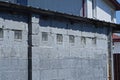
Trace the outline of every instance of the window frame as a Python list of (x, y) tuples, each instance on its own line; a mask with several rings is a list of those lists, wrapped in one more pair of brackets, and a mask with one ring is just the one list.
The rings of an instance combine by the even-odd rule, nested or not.
[(81, 37), (81, 41), (82, 45), (86, 45), (86, 37)]
[(69, 43), (73, 43), (71, 44), (75, 43), (75, 36), (73, 35), (69, 35)]
[(48, 40), (48, 32), (41, 32), (41, 39), (43, 42), (47, 42)]
[[(2, 28), (0, 28), (0, 37), (1, 39), (4, 38), (4, 32)], [(2, 34), (1, 35), (1, 33), (2, 33)]]
[(97, 38), (95, 37), (93, 38), (92, 39), (92, 45), (96, 45), (97, 43)]
[(57, 43), (63, 43), (63, 34), (56, 34), (56, 37)]
[[(14, 39), (17, 40), (22, 40), (23, 37), (22, 30), (14, 30)], [(17, 36), (17, 37), (16, 38), (16, 36)]]

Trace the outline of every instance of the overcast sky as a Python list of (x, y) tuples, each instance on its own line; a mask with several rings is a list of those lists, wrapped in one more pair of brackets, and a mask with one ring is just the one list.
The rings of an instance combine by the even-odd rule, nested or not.
[[(117, 23), (119, 23), (120, 25), (120, 11), (117, 11), (116, 17), (117, 19)], [(119, 1), (120, 3), (120, 0), (118, 0)]]

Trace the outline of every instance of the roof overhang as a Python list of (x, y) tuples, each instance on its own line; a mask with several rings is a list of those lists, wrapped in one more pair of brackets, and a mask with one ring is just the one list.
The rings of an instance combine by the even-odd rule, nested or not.
[(57, 18), (55, 17), (65, 19), (75, 22), (81, 22), (88, 23), (96, 25), (102, 25), (107, 27), (111, 27), (115, 33), (115, 31), (120, 31), (120, 24), (117, 24), (103, 21), (92, 19), (84, 17), (77, 16), (63, 13), (53, 11), (41, 9), (42, 8), (34, 8), (30, 6), (26, 6), (15, 4), (10, 3), (6, 2), (0, 2), (0, 11), (3, 11), (8, 12), (8, 11), (17, 13), (26, 14), (28, 16), (30, 14), (34, 13), (44, 15), (51, 16), (55, 16), (53, 17)]
[(120, 3), (116, 0), (108, 0), (112, 3), (110, 4), (113, 4), (116, 10), (120, 10)]

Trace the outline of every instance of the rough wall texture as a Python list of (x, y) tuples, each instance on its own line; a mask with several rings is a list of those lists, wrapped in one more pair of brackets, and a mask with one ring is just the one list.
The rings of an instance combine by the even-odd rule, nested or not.
[[(0, 38), (0, 80), (27, 80), (27, 52), (27, 37), (28, 33), (27, 18), (22, 15), (18, 15), (5, 13), (0, 13), (0, 29), (3, 29), (3, 38)], [(14, 38), (15, 36), (15, 32), (13, 31), (15, 31), (18, 30), (22, 31), (22, 39), (18, 40)]]
[[(107, 80), (107, 62), (108, 46), (107, 41), (108, 43), (107, 34), (107, 28), (105, 27), (96, 27), (93, 25), (88, 24), (84, 23), (70, 23), (66, 21), (62, 20), (57, 20), (49, 18), (47, 19), (45, 18), (44, 20), (41, 16), (37, 15), (33, 15), (32, 18), (33, 36), (32, 34), (33, 40), (33, 45), (32, 50), (33, 48), (32, 56), (33, 56), (32, 60), (33, 68), (33, 80)], [(62, 34), (63, 36), (63, 42), (59, 43), (57, 42), (56, 37), (57, 34)], [(42, 32), (47, 32), (48, 34), (48, 41), (42, 41)], [(69, 35), (74, 35), (75, 37), (75, 42), (71, 44), (70, 42), (69, 44)], [(83, 43), (81, 38), (84, 37), (85, 37), (86, 41), (85, 40), (86, 44)], [(94, 45), (93, 38), (97, 39)]]
[[(107, 61), (108, 55), (107, 57), (108, 52), (108, 48), (107, 27), (99, 26), (97, 27), (93, 25), (84, 23), (76, 23), (70, 22), (66, 20), (57, 19), (52, 17), (47, 18), (40, 15), (33, 14), (31, 18), (32, 18), (32, 68), (33, 66), (32, 73), (32, 79), (35, 80), (107, 80)], [(0, 38), (0, 80), (27, 80), (28, 78), (28, 66), (27, 68), (28, 62), (27, 54), (28, 52), (27, 50), (28, 46), (27, 42), (28, 30), (27, 19), (25, 16), (21, 15), (2, 13), (0, 13), (0, 29), (3, 29), (3, 38)], [(13, 37), (15, 37), (14, 31), (17, 30), (21, 30), (22, 32), (22, 38), (21, 40), (17, 40)], [(48, 35), (48, 40), (46, 41), (42, 40), (42, 32), (46, 32)], [(57, 42), (57, 34), (62, 34), (63, 38), (63, 42)], [(69, 40), (69, 35), (73, 35), (75, 40), (72, 44)]]

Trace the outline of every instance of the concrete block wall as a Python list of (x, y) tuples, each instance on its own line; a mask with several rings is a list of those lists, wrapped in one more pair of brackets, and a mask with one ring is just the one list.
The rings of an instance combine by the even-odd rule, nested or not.
[[(28, 46), (27, 43), (28, 37), (27, 39), (28, 34), (28, 30), (27, 17), (26, 17), (23, 15), (12, 14), (8, 13), (4, 13), (0, 12), (0, 28), (3, 29), (3, 38), (0, 38), (0, 80), (27, 80), (28, 76), (27, 78), (28, 73), (27, 64), (28, 66), (27, 58), (28, 48), (27, 50)], [(18, 40), (14, 38), (15, 36), (14, 31), (17, 30), (21, 30), (22, 32), (22, 39), (20, 40)]]
[[(107, 28), (102, 26), (103, 27), (95, 27), (94, 25), (82, 23), (76, 23), (70, 24), (72, 23), (62, 20), (64, 21), (55, 20), (52, 18), (44, 19), (40, 16), (42, 15), (37, 15), (33, 14), (32, 19), (32, 25), (33, 31), (32, 35), (33, 39), (32, 55), (33, 59), (32, 57), (33, 76), (32, 79), (35, 80), (106, 80), (107, 78), (107, 62), (108, 46), (107, 41), (108, 43), (107, 34)], [(47, 32), (48, 34), (48, 41), (42, 41), (42, 32)], [(63, 38), (63, 42), (59, 43), (56, 38), (57, 34), (62, 34)], [(75, 36), (75, 42), (73, 43), (69, 43), (69, 35), (71, 35)], [(82, 37), (85, 37), (86, 43), (87, 44), (83, 44), (82, 41)], [(97, 39), (95, 44), (93, 44), (93, 38)]]
[[(32, 79), (35, 80), (106, 80), (107, 78), (107, 62), (108, 46), (107, 41), (108, 43), (107, 34), (108, 28), (99, 26), (98, 27), (94, 25), (83, 23), (71, 23), (67, 21), (54, 19), (51, 17), (47, 18), (49, 19), (45, 19), (41, 16), (43, 15), (32, 14), (32, 66)], [(27, 44), (28, 38), (28, 28), (27, 19), (24, 15), (20, 15), (7, 13), (2, 13), (1, 11), (0, 16), (0, 28), (3, 29), (3, 38), (0, 38), (0, 80), (27, 80), (28, 78), (28, 57), (27, 59), (28, 53), (28, 42)], [(21, 30), (22, 32), (22, 40), (18, 40), (14, 39), (14, 31), (17, 30)], [(43, 42), (42, 38), (42, 32), (46, 32), (48, 35), (48, 40)], [(63, 38), (63, 42), (57, 42), (57, 34), (62, 34)], [(69, 35), (73, 35), (75, 39), (74, 43), (70, 43), (69, 40)], [(83, 42), (83, 38), (84, 36), (85, 40)], [(95, 42), (93, 41), (95, 38)]]

